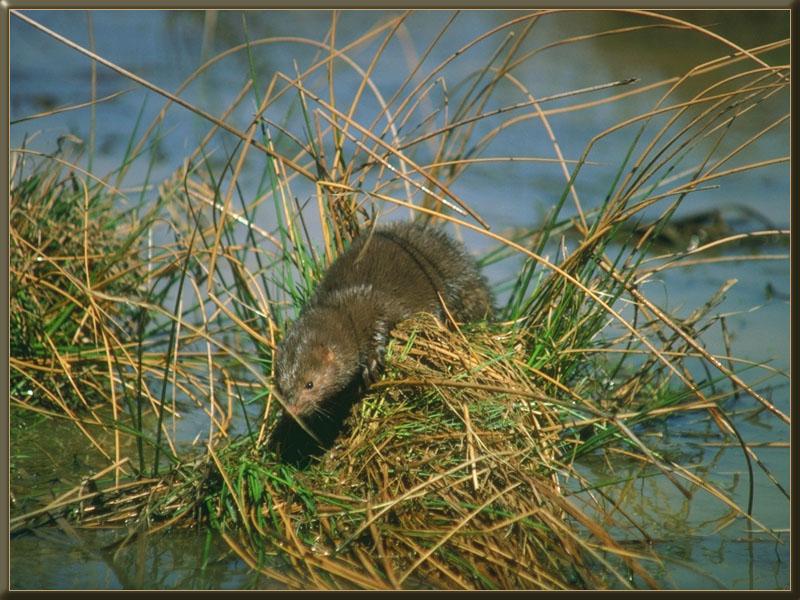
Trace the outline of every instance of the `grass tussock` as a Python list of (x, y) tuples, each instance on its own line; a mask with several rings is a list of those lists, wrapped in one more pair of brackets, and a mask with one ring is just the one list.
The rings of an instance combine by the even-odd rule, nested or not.
[[(148, 275), (148, 266), (141, 258), (141, 242), (150, 223), (132, 220), (130, 214), (115, 201), (115, 196), (73, 163), (80, 151), (80, 140), (62, 139), (63, 150), (52, 157), (21, 149), (13, 154), (9, 200), (10, 248), (10, 405), (40, 414), (67, 418), (74, 421), (88, 442), (106, 458), (114, 457), (107, 444), (98, 438), (99, 432), (112, 430), (124, 403), (132, 409), (130, 390), (135, 387), (137, 362), (134, 341), (137, 314), (130, 305), (116, 301), (118, 297), (136, 299), (142, 296), (142, 283)], [(100, 413), (110, 407), (114, 415)], [(119, 435), (112, 446), (120, 447)]]
[[(746, 507), (644, 439), (647, 424), (680, 413), (702, 414), (723, 438), (739, 444), (750, 468), (780, 484), (736, 428), (728, 401), (742, 400), (786, 423), (787, 418), (765, 393), (740, 377), (744, 368), (770, 369), (707, 351), (701, 334), (726, 323), (714, 310), (732, 283), (679, 319), (648, 298), (643, 289), (654, 273), (702, 261), (706, 250), (736, 243), (736, 234), (655, 256), (649, 251), (686, 197), (732, 176), (786, 161), (784, 156), (729, 166), (765, 133), (761, 131), (722, 152), (729, 131), (788, 85), (788, 68), (763, 61), (781, 42), (746, 50), (724, 40), (725, 52), (675, 78), (630, 91), (633, 79), (570, 91), (549, 100), (573, 100), (563, 112), (590, 110), (594, 103), (580, 96), (602, 91), (604, 104), (655, 88), (663, 92), (652, 108), (592, 137), (579, 157), (565, 159), (548, 121), (546, 98), (537, 100), (512, 71), (537, 53), (523, 44), (548, 12), (522, 14), (477, 37), (434, 67), (409, 55), (409, 73), (394, 94), (375, 93), (374, 73), (394, 36), (405, 37), (407, 13), (384, 20), (343, 47), (317, 42), (312, 66), (260, 81), (252, 52), (271, 40), (253, 40), (210, 59), (176, 93), (235, 51), (246, 57), (250, 77), (219, 118), (136, 77), (131, 80), (167, 97), (167, 104), (138, 140), (132, 137), (121, 170), (99, 178), (80, 169), (76, 157), (38, 156), (17, 148), (11, 193), (12, 407), (17, 418), (30, 412), (68, 418), (102, 456), (103, 467), (41, 507), (12, 516), (12, 533), (22, 532), (60, 516), (90, 527), (126, 526), (141, 534), (178, 526), (210, 526), (249, 567), (290, 588), (456, 588), (473, 589), (657, 587), (653, 571), (661, 566), (645, 527), (625, 510), (626, 488), (640, 479), (664, 476), (685, 499), (707, 492), (729, 509), (730, 518), (767, 532)], [(507, 299), (491, 324), (443, 324), (424, 314), (393, 331), (384, 377), (363, 397), (302, 426), (286, 418), (272, 383), (275, 344), (313, 290), (325, 268), (356, 234), (401, 212), (492, 240), (484, 265), (513, 259), (521, 267), (501, 286)], [(537, 228), (496, 233), (455, 189), (472, 168), (535, 157), (485, 156), (505, 131), (535, 117), (550, 137), (563, 189)], [(121, 210), (119, 183), (130, 163), (151, 153), (166, 111), (176, 98), (209, 128), (196, 150), (137, 210)], [(600, 200), (588, 201), (577, 192), (596, 145), (621, 130), (634, 132)], [(487, 38), (496, 41), (495, 53), (456, 85), (441, 87), (443, 111), (432, 100), (448, 64)], [(674, 18), (632, 11), (654, 23), (595, 33), (598, 38), (656, 26), (709, 35), (705, 29)], [(248, 96), (258, 108), (241, 130), (227, 120)], [(599, 455), (609, 462), (609, 477), (593, 479), (580, 462)], [(504, 85), (516, 90), (520, 103), (493, 109), (493, 94)], [(357, 86), (338, 85), (333, 64), (351, 66)], [(372, 60), (360, 67), (349, 53), (377, 43)], [(613, 471), (616, 459), (641, 465), (638, 478)], [(202, 414), (202, 425), (187, 434), (181, 416)], [(712, 376), (698, 381), (688, 366), (698, 360)], [(748, 232), (748, 237), (780, 238), (785, 232), (768, 229)], [(224, 133), (222, 158), (207, 147)], [(247, 175), (256, 181), (252, 194), (241, 189)], [(361, 113), (368, 92), (378, 106)], [(335, 12), (327, 40), (337, 37)], [(567, 47), (587, 38), (562, 39)]]

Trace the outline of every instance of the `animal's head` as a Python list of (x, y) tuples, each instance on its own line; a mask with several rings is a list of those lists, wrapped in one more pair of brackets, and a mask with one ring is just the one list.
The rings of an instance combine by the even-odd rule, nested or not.
[(303, 316), (292, 324), (276, 353), (276, 381), (287, 410), (295, 416), (309, 415), (317, 411), (325, 400), (343, 390), (351, 382), (357, 371), (357, 357), (348, 350), (349, 340), (332, 321), (326, 321), (325, 315), (311, 313)]

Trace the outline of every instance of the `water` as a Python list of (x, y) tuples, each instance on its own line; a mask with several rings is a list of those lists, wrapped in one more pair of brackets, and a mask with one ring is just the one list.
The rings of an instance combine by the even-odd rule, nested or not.
[[(215, 558), (204, 568), (205, 537), (183, 532), (146, 540), (118, 554), (99, 551), (112, 540), (107, 534), (81, 531), (79, 539), (58, 530), (14, 538), (11, 549), (11, 583), (16, 588), (217, 588), (268, 587), (214, 540)], [(94, 52), (172, 93), (205, 59), (245, 41), (281, 35), (322, 41), (331, 20), (328, 11), (258, 11), (205, 13), (201, 11), (92, 11)], [(778, 533), (782, 544), (762, 533), (749, 534), (741, 519), (718, 531), (708, 525), (725, 517), (727, 509), (702, 491), (689, 504), (661, 477), (647, 478), (629, 508), (653, 527), (656, 548), (668, 558), (657, 577), (665, 586), (679, 588), (782, 588), (788, 584), (788, 534)], [(785, 260), (712, 263), (663, 271), (641, 288), (659, 306), (684, 316), (703, 304), (728, 278), (739, 280), (715, 311), (726, 314), (734, 355), (788, 372), (789, 261)], [(660, 28), (592, 39), (547, 49), (512, 72), (537, 97), (636, 77), (643, 86), (683, 73), (693, 65), (725, 53), (718, 43), (696, 34)], [(90, 60), (11, 16), (11, 121), (56, 107), (90, 100)], [(554, 162), (519, 162), (478, 164), (455, 182), (451, 189), (470, 203), (498, 231), (535, 226), (560, 195), (566, 179)], [(163, 106), (164, 99), (103, 67), (97, 67), (97, 97), (128, 89), (124, 95), (97, 105), (93, 172), (103, 176), (117, 168), (134, 130), (136, 139)], [(699, 473), (745, 505), (748, 491), (746, 465), (740, 448), (715, 446), (721, 438), (702, 421), (689, 415), (667, 420), (646, 432), (676, 456), (693, 459)], [(770, 227), (789, 228), (788, 165), (781, 163), (723, 179), (719, 188), (694, 192), (682, 204), (676, 217), (716, 208), (736, 216), (740, 205), (756, 211)], [(185, 109), (172, 106), (156, 147), (136, 161), (121, 185), (133, 205), (146, 178), (157, 184), (175, 171), (208, 131), (209, 125)], [(650, 109), (666, 88), (587, 110), (552, 115), (549, 120), (565, 158), (577, 160), (589, 140), (625, 118)], [(430, 11), (409, 17), (410, 35), (393, 40), (372, 77), (385, 100), (390, 97), (408, 71), (409, 55), (420, 54), (450, 17), (450, 11)], [(693, 20), (747, 47), (788, 37), (788, 12), (692, 12)], [(248, 78), (248, 62), (242, 50), (207, 70), (180, 96), (218, 116)], [(598, 140), (575, 186), (588, 209), (601, 201), (637, 129), (630, 127)], [(654, 23), (642, 16), (591, 12), (550, 15), (533, 26), (530, 48), (596, 31)], [(11, 125), (11, 144), (51, 153), (59, 137), (72, 134), (88, 142), (91, 122), (88, 108)], [(261, 91), (276, 70), (293, 75), (295, 59), (302, 69), (313, 63), (319, 49), (298, 39), (286, 39), (252, 47)], [(497, 35), (453, 61), (443, 73), (450, 88), (436, 85), (419, 109), (421, 115), (434, 114), (445, 102), (454, 111), (458, 81), (485, 63), (501, 41)], [(552, 144), (538, 120), (530, 120), (507, 130), (483, 151), (486, 156), (554, 157)], [(464, 11), (423, 65), (423, 73), (475, 36), (519, 13)], [(789, 502), (756, 467), (754, 516), (770, 528), (788, 531)], [(772, 96), (725, 139), (720, 157), (788, 111), (788, 92)], [(25, 11), (28, 16), (85, 47), (90, 46), (88, 13), (81, 11)], [(752, 403), (743, 402), (735, 421), (745, 441), (783, 442), (788, 429), (767, 413), (749, 414)], [(789, 154), (787, 123), (767, 133), (725, 168)], [(339, 48), (396, 12), (344, 11), (336, 32)], [(788, 448), (762, 446), (755, 451), (786, 490), (789, 484)], [(340, 106), (347, 108), (361, 77), (342, 62), (335, 67)], [(789, 411), (788, 379), (777, 378), (765, 393), (784, 413)], [(511, 105), (526, 98), (511, 84), (502, 86), (486, 110)], [(547, 110), (606, 97), (629, 88), (615, 88), (544, 104)], [(50, 484), (45, 465), (38, 464), (22, 479), (44, 495)], [(60, 466), (59, 481), (76, 483), (89, 457)], [(487, 268), (488, 277), (497, 284), (514, 276), (515, 263), (506, 261)], [(368, 89), (355, 118), (369, 124), (379, 104)], [(242, 130), (255, 108), (252, 96), (228, 120)], [(720, 327), (713, 327), (703, 338), (712, 353), (725, 353)], [(190, 413), (183, 438), (189, 440), (206, 426), (202, 413)], [(466, 231), (464, 240), (478, 254), (492, 249), (489, 239)], [(349, 56), (366, 69), (379, 42), (375, 41)], [(237, 140), (225, 134), (214, 141), (211, 149), (228, 156)], [(242, 179), (245, 194), (254, 193), (260, 165), (254, 164)], [(294, 192), (301, 202), (311, 197), (314, 189), (299, 182)], [(757, 367), (742, 374), (746, 382), (758, 382), (766, 371)], [(290, 103), (287, 99), (266, 114), (279, 120)], [(768, 55), (772, 65), (788, 61), (786, 49)], [(687, 169), (703, 159), (699, 150), (680, 165)], [(785, 244), (759, 250), (767, 254), (787, 254)], [(475, 139), (495, 125), (489, 121), (477, 124)], [(635, 472), (636, 466), (620, 463), (616, 475)], [(83, 440), (77, 438), (69, 452), (81, 457)], [(705, 376), (698, 363), (689, 365), (700, 380)], [(272, 214), (266, 208), (260, 217), (267, 228)], [(648, 127), (649, 136), (665, 121), (661, 118)], [(608, 469), (588, 462), (586, 469)]]
[(77, 589), (268, 589), (277, 587), (262, 576), (252, 572), (228, 549), (223, 540), (214, 536), (206, 536), (204, 532), (174, 528), (167, 533), (137, 539), (120, 546), (118, 532), (84, 531), (68, 534), (59, 529), (42, 528), (34, 534), (14, 541), (15, 549), (11, 556), (11, 589), (42, 589), (63, 587), (67, 581), (69, 588)]

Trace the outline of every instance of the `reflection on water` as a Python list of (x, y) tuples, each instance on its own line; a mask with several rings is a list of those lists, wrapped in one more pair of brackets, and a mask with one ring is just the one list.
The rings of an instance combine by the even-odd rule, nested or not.
[(14, 551), (11, 556), (11, 589), (50, 589), (57, 588), (90, 589), (275, 589), (281, 587), (252, 571), (218, 538), (201, 531), (173, 529), (166, 534), (136, 537), (131, 540), (124, 531), (99, 531), (73, 530), (68, 532), (55, 528), (39, 528), (34, 533), (21, 536), (13, 540)]
[[(120, 532), (43, 530), (14, 537), (11, 548), (11, 582), (13, 588), (264, 588), (271, 584), (253, 574), (216, 539), (206, 539), (203, 533), (179, 531), (115, 548)], [(700, 490), (690, 504), (662, 477), (643, 478), (625, 508), (653, 528), (654, 547), (668, 559), (655, 573), (666, 588), (782, 588), (788, 584), (788, 546), (758, 532), (751, 535), (741, 519), (716, 532), (716, 526), (726, 519), (726, 507)], [(245, 41), (271, 36), (296, 36), (322, 41), (331, 19), (327, 11), (248, 13), (245, 22), (239, 12), (165, 11), (94, 11), (91, 18), (97, 53), (172, 92), (208, 57)], [(658, 305), (683, 316), (702, 304), (729, 278), (738, 280), (721, 305), (736, 356), (788, 371), (788, 260), (723, 262), (662, 271), (641, 289)], [(643, 86), (679, 74), (701, 61), (725, 54), (716, 43), (704, 37), (661, 27), (546, 49), (514, 72), (538, 97), (633, 77)], [(89, 100), (91, 75), (88, 60), (12, 17), (11, 22), (11, 121), (42, 111)], [(555, 164), (522, 162), (473, 168), (452, 186), (500, 232), (513, 227), (534, 227), (563, 191), (564, 177)], [(692, 462), (697, 472), (746, 505), (749, 481), (741, 449), (716, 445), (722, 440), (704, 419), (681, 416), (642, 430), (679, 462)], [(680, 208), (678, 218), (747, 206), (755, 217), (746, 227), (789, 227), (788, 167), (779, 163), (691, 195)], [(155, 117), (164, 101), (101, 67), (97, 72), (97, 97), (129, 89), (128, 93), (97, 105), (95, 173), (104, 174), (116, 169), (133, 132)], [(173, 107), (162, 130), (155, 164), (148, 154), (135, 162), (122, 189), (139, 188), (151, 166), (149, 181), (158, 182), (169, 176), (208, 131), (208, 126), (183, 109)], [(592, 110), (553, 115), (551, 125), (566, 158), (577, 159), (590, 138), (624, 118), (650, 110), (664, 88)], [(743, 16), (732, 11), (690, 13), (694, 21), (749, 47), (788, 36), (788, 13), (762, 11)], [(250, 75), (246, 52), (239, 51), (205, 73), (181, 95), (214, 114), (220, 114)], [(411, 37), (399, 43), (372, 76), (388, 98), (408, 71), (408, 53), (421, 53), (453, 13), (437, 11), (411, 16)], [(11, 126), (11, 143), (52, 153), (57, 138), (71, 133), (87, 141), (91, 117), (85, 108)], [(631, 130), (599, 141), (576, 186), (587, 207), (602, 200), (631, 140)], [(532, 47), (589, 32), (644, 24), (645, 20), (619, 14), (579, 13), (555, 15), (533, 26)], [(252, 57), (263, 88), (273, 72), (294, 73), (293, 61), (310, 65), (320, 49), (294, 39), (253, 47)], [(476, 34), (502, 22), (510, 14), (497, 11), (465, 11), (424, 65), (431, 68)], [(513, 130), (486, 154), (553, 158), (552, 143), (538, 122)], [(754, 517), (770, 528), (787, 528), (789, 503), (760, 470), (756, 468)], [(734, 419), (745, 441), (772, 443), (786, 441), (787, 431), (766, 414), (749, 412), (746, 404)], [(31, 17), (80, 44), (89, 45), (86, 13), (78, 11), (29, 11)], [(788, 127), (778, 127), (757, 140), (731, 167), (788, 154)], [(733, 132), (725, 144), (732, 149), (788, 111), (787, 94), (771, 97), (744, 130)], [(336, 33), (339, 48), (385, 17), (382, 11), (343, 13)], [(788, 449), (781, 447), (757, 447), (755, 451), (783, 487), (788, 488)], [(45, 493), (49, 478), (40, 466), (21, 466), (13, 485)], [(453, 61), (447, 81), (461, 81), (497, 48), (488, 44), (470, 60)], [(760, 388), (783, 412), (789, 409), (787, 378), (779, 378)], [(636, 473), (634, 465), (587, 464), (582, 467), (621, 481)], [(458, 90), (435, 87), (420, 110), (432, 115)], [(355, 91), (360, 78), (345, 65), (337, 65), (337, 85)], [(517, 265), (507, 261), (490, 266), (488, 276), (496, 283), (509, 279)], [(712, 327), (703, 337), (712, 353), (725, 353), (721, 328)], [(465, 241), (477, 254), (491, 249), (484, 237), (467, 232)], [(205, 426), (202, 412), (187, 418), (187, 441)], [(255, 108), (247, 102), (229, 121), (242, 129)], [(519, 90), (508, 86), (493, 108), (520, 102)], [(355, 116), (369, 123), (376, 106), (371, 96)], [(358, 65), (367, 66), (375, 45), (351, 53)], [(758, 384), (766, 370), (757, 366), (743, 373), (744, 380)], [(767, 56), (772, 65), (788, 61), (785, 49)], [(314, 192), (299, 185), (295, 192), (302, 202)], [(83, 456), (75, 465), (75, 478), (91, 460)], [(697, 363), (695, 375), (701, 382), (708, 376)], [(758, 250), (733, 248), (746, 255)], [(290, 143), (276, 134), (276, 144)], [(269, 226), (270, 212), (261, 215)]]
[[(759, 525), (747, 525), (721, 502), (713, 501), (709, 492), (696, 489), (689, 500), (653, 468), (621, 457), (611, 462), (597, 457), (584, 460), (579, 467), (593, 480), (610, 483), (606, 490), (613, 497), (624, 497), (624, 512), (644, 529), (652, 541), (651, 547), (665, 562), (661, 565), (652, 565), (651, 573), (667, 588), (696, 589), (782, 589), (788, 584), (789, 568), (789, 503), (760, 469), (754, 471), (754, 519), (774, 531), (765, 533)], [(669, 460), (692, 467), (692, 472), (726, 494), (741, 506), (747, 507), (749, 481), (741, 448), (725, 438), (705, 419), (685, 415), (637, 429), (646, 443)], [(767, 446), (755, 444), (758, 455), (778, 478), (782, 486), (788, 490), (787, 451), (785, 445)], [(758, 430), (774, 440), (771, 421), (762, 414), (750, 416), (750, 431)], [(627, 533), (618, 531), (620, 539), (638, 539), (635, 529)]]

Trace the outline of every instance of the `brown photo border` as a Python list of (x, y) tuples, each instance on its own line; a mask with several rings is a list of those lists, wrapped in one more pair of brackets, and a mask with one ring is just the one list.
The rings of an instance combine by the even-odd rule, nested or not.
[[(674, 10), (683, 9), (702, 10), (725, 9), (738, 10), (787, 9), (791, 11), (791, 108), (796, 106), (795, 72), (797, 67), (797, 53), (798, 1), (762, 0), (705, 0), (699, 4), (690, 0), (670, 0), (658, 3), (651, 0), (602, 2), (598, 0), (571, 0), (565, 3), (554, 0), (504, 0), (496, 4), (483, 0), (439, 0), (433, 1), (407, 0), (401, 3), (384, 0), (313, 1), (237, 0), (228, 6), (220, 2), (173, 0), (165, 3), (148, 0), (136, 2), (110, 2), (106, 0), (62, 1), (0, 0), (0, 57), (2, 76), (0, 82), (0, 121), (3, 125), (0, 136), (6, 150), (0, 153), (0, 182), (8, 199), (9, 183), (10, 118), (9, 61), (10, 54), (9, 25), (14, 10), (86, 10), (109, 9), (159, 10), (180, 9), (220, 9), (231, 10), (254, 9), (293, 9), (360, 9), (393, 10), (410, 8), (423, 9), (498, 9), (570, 8), (581, 9), (639, 8), (651, 10)], [(37, 596), (45, 592), (10, 592), (9, 479), (10, 452), (9, 417), (9, 222), (8, 203), (0, 219), (0, 260), (3, 266), (3, 276), (0, 280), (0, 291), (4, 300), (0, 305), (0, 356), (4, 368), (0, 383), (0, 428), (5, 439), (0, 448), (0, 495), (8, 509), (5, 519), (0, 519), (0, 533), (4, 540), (5, 568), (0, 568), (0, 594), (4, 597), (22, 595)], [(796, 500), (798, 491), (797, 460), (790, 460), (791, 481), (790, 490), (792, 498), (790, 529), (790, 590), (767, 592), (770, 596), (800, 598), (800, 575), (797, 570), (798, 540), (793, 527), (800, 514)], [(800, 344), (794, 324), (798, 323), (798, 305), (794, 301), (798, 283), (797, 269), (799, 252), (796, 244), (790, 242), (791, 299), (790, 316), (790, 374), (794, 375)], [(800, 200), (797, 195), (797, 164), (793, 159), (790, 163), (791, 228), (794, 233), (800, 220)], [(790, 413), (793, 424), (800, 416), (797, 392), (790, 379)], [(792, 109), (791, 151), (794, 159), (797, 140), (797, 127)], [(798, 429), (791, 427), (791, 448), (796, 450)], [(739, 595), (749, 593), (745, 591), (705, 592)], [(668, 595), (698, 592), (686, 591), (662, 591)], [(626, 592), (638, 596), (646, 592)], [(71, 594), (75, 592), (47, 592)]]

